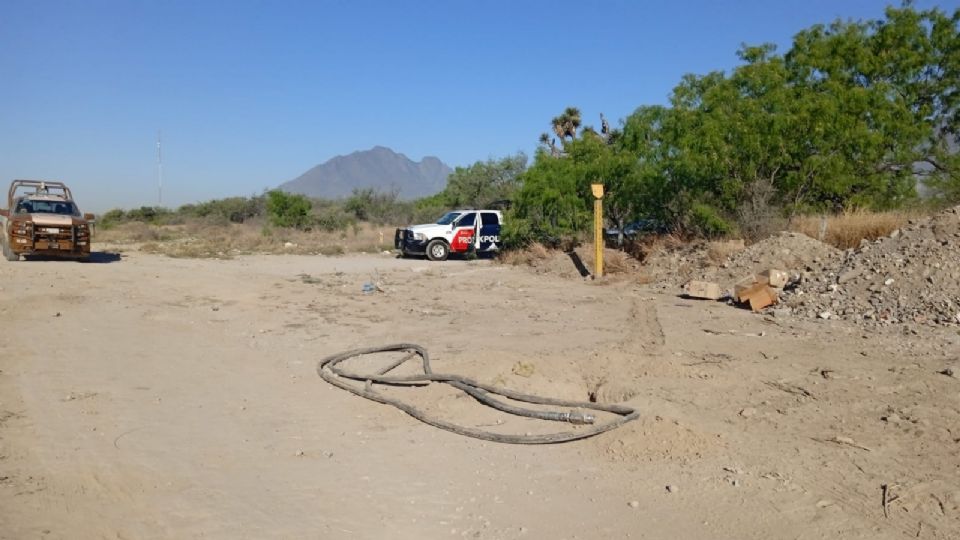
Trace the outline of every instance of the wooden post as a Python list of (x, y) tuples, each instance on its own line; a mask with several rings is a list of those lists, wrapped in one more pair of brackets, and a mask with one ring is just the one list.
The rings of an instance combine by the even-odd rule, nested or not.
[(591, 184), (592, 193), (595, 198), (594, 207), (594, 233), (595, 255), (595, 271), (594, 276), (598, 278), (603, 276), (603, 215), (602, 200), (604, 193), (604, 188), (603, 184)]

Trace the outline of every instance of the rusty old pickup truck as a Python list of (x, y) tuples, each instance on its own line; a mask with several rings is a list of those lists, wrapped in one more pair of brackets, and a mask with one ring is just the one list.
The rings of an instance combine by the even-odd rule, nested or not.
[(22, 255), (34, 255), (85, 260), (90, 258), (91, 232), (94, 218), (93, 214), (81, 214), (69, 188), (61, 182), (30, 180), (14, 180), (9, 187), (6, 209), (0, 209), (0, 219), (2, 251), (7, 261), (18, 261)]

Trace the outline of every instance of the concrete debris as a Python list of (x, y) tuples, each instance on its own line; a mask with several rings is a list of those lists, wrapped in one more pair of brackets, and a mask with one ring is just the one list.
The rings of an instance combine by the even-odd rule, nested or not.
[(858, 249), (845, 250), (841, 257), (807, 265), (801, 272), (796, 284), (785, 293), (782, 300), (796, 315), (817, 318), (824, 312), (830, 312), (834, 318), (871, 328), (896, 324), (939, 326), (960, 324), (960, 207), (954, 207), (928, 218), (912, 221), (894, 234), (872, 242), (864, 241)]
[[(732, 284), (731, 297), (739, 302), (758, 283), (765, 283), (778, 296), (768, 304), (790, 309), (790, 316), (817, 319), (827, 312), (830, 320), (846, 321), (865, 328), (899, 325), (936, 327), (960, 325), (960, 205), (927, 218), (911, 220), (908, 225), (874, 241), (863, 240), (857, 249), (840, 250), (800, 233), (783, 232), (740, 249), (715, 243), (697, 243), (676, 247), (665, 247), (650, 253), (643, 266), (657, 287), (670, 291), (693, 279), (709, 283)], [(723, 250), (735, 250), (718, 259)], [(759, 300), (752, 308), (763, 309)], [(788, 315), (785, 310), (775, 316)]]
[(689, 297), (700, 299), (717, 300), (721, 298), (722, 294), (720, 285), (714, 282), (698, 281), (689, 281), (686, 288), (686, 292)]

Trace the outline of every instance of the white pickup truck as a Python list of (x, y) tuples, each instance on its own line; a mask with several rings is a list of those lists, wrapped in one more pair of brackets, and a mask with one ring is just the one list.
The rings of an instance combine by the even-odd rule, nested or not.
[(456, 210), (447, 213), (434, 223), (416, 225), (396, 229), (395, 238), (395, 246), (401, 255), (426, 255), (428, 259), (435, 261), (443, 261), (452, 253), (464, 253), (472, 251), (476, 253), (492, 252), (499, 249), (502, 214), (497, 210)]

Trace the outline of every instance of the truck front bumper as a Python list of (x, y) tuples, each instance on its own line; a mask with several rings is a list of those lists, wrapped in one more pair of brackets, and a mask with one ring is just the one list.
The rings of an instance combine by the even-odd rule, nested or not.
[(397, 228), (395, 234), (395, 247), (401, 254), (426, 254), (427, 241), (415, 240), (413, 232), (407, 229)]

